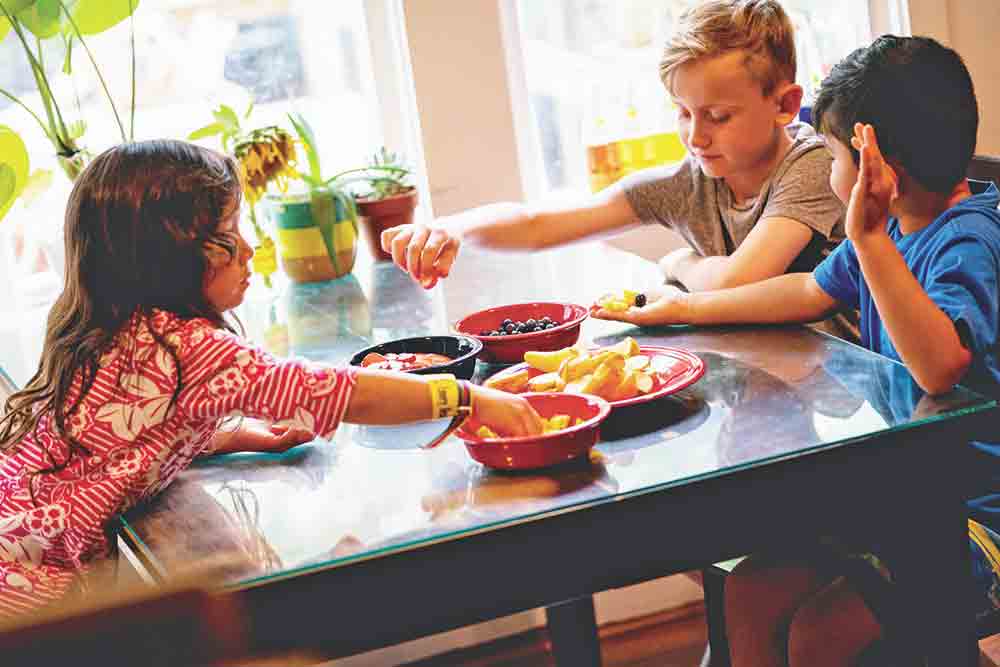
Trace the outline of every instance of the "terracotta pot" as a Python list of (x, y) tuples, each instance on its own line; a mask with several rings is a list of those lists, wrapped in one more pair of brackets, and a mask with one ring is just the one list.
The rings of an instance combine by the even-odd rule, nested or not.
[(359, 213), (362, 217), (362, 223), (372, 256), (378, 261), (391, 261), (391, 254), (384, 252), (381, 248), (381, 233), (386, 229), (400, 225), (412, 223), (414, 211), (417, 203), (417, 192), (415, 188), (401, 194), (379, 200), (359, 198), (356, 202)]

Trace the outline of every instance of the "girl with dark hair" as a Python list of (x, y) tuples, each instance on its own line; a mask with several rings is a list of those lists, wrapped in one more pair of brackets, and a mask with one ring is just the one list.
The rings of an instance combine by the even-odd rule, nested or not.
[[(521, 397), (456, 381), (453, 376), (422, 376), (319, 365), (299, 360), (277, 359), (239, 338), (223, 314), (241, 303), (249, 282), (249, 262), (253, 253), (238, 231), (241, 190), (235, 162), (219, 154), (184, 142), (164, 140), (119, 145), (97, 157), (79, 177), (69, 199), (65, 223), (66, 277), (64, 289), (50, 312), (41, 364), (25, 388), (10, 397), (0, 424), (0, 618), (61, 600), (68, 592), (86, 590), (86, 572), (112, 549), (104, 530), (113, 517), (162, 490), (199, 454), (235, 451), (282, 451), (317, 436), (329, 437), (341, 422), (393, 424), (472, 412), (509, 435), (539, 433), (542, 420)], [(275, 425), (268, 431), (255, 431), (246, 425), (220, 432), (220, 422), (230, 416), (256, 417)]]

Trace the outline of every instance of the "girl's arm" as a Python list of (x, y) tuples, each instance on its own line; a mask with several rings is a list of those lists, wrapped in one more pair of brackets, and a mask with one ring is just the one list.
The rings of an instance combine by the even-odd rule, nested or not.
[(896, 176), (881, 156), (874, 130), (870, 125), (856, 124), (852, 144), (860, 153), (860, 168), (847, 209), (846, 230), (854, 245), (861, 269), (883, 323), (896, 350), (918, 385), (929, 394), (946, 392), (963, 377), (971, 362), (971, 352), (964, 346), (950, 317), (934, 303), (906, 265), (904, 259), (886, 232), (886, 222), (891, 203), (898, 196)]
[(631, 307), (622, 313), (599, 309), (593, 315), (599, 319), (620, 320), (643, 326), (670, 324), (694, 324), (703, 325), (745, 323), (783, 323), (815, 321), (827, 316), (838, 303), (818, 285), (810, 272), (783, 275), (760, 282), (727, 289), (703, 292), (687, 293), (675, 289), (669, 290), (657, 300), (641, 308)]
[[(428, 381), (425, 376), (362, 369), (357, 372), (354, 389), (350, 397), (344, 418), (348, 422), (380, 425), (405, 423), (429, 419), (434, 411)], [(500, 433), (507, 435), (523, 435), (539, 433), (542, 427), (541, 419), (522, 397), (470, 384), (472, 411), (480, 421), (490, 425)]]

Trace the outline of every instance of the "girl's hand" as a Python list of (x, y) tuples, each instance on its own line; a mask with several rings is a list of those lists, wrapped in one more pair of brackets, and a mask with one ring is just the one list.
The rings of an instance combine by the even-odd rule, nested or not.
[(409, 224), (391, 228), (382, 232), (381, 245), (384, 251), (392, 254), (393, 260), (398, 266), (409, 273), (413, 279), (426, 289), (432, 288), (440, 279), (448, 276), (457, 254), (461, 242), (457, 236), (439, 228), (433, 228), (420, 224)]
[(470, 385), (472, 393), (472, 414), (480, 422), (487, 425), (499, 435), (512, 436), (540, 435), (543, 429), (543, 422), (540, 416), (522, 396), (476, 385)]
[(216, 434), (211, 454), (221, 454), (239, 452), (264, 452), (281, 453), (301, 444), (309, 442), (315, 438), (315, 434), (307, 429), (282, 425), (268, 425), (262, 422), (246, 419), (233, 431), (221, 431)]
[(645, 306), (641, 307), (632, 306), (623, 311), (613, 311), (602, 308), (597, 308), (591, 311), (591, 316), (600, 319), (626, 322), (639, 326), (650, 326), (687, 323), (688, 319), (686, 315), (686, 293), (674, 286), (665, 286), (660, 289), (656, 300), (648, 302)]
[(851, 141), (851, 145), (860, 152), (860, 166), (856, 182), (852, 190), (846, 213), (846, 236), (855, 242), (868, 234), (884, 232), (891, 204), (898, 196), (898, 177), (892, 168), (885, 162), (878, 145), (874, 129), (871, 125), (856, 123), (854, 128), (855, 134)]

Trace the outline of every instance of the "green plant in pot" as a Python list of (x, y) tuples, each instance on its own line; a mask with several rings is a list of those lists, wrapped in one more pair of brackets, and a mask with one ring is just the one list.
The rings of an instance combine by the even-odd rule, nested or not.
[(326, 180), (322, 176), (320, 158), (313, 130), (305, 118), (299, 113), (289, 113), (288, 118), (295, 130), (306, 158), (307, 170), (297, 169), (297, 177), (306, 187), (296, 192), (271, 193), (265, 199), (268, 214), (276, 229), (278, 253), (286, 274), (295, 282), (314, 282), (336, 279), (350, 272), (354, 266), (357, 250), (357, 213), (353, 198), (343, 187), (353, 180), (338, 175)]
[[(71, 120), (54, 89), (51, 63), (45, 62), (62, 46), (61, 72), (72, 75), (72, 55), (82, 50), (90, 61), (106, 96), (124, 142), (133, 137), (135, 100), (135, 60), (132, 52), (132, 90), (129, 128), (127, 132), (99, 68), (84, 38), (102, 33), (134, 15), (140, 0), (0, 0), (0, 40), (14, 39), (20, 42), (37, 87), (42, 109), (38, 112), (12, 93), (0, 87), (0, 94), (28, 113), (41, 128), (57, 156), (59, 165), (70, 180), (74, 180), (90, 160), (90, 153), (80, 144), (87, 125), (82, 119)], [(0, 220), (18, 197), (43, 188), (51, 179), (51, 174), (43, 169), (31, 172), (27, 147), (22, 138), (11, 128), (0, 125)]]
[(391, 260), (392, 256), (381, 249), (381, 234), (385, 229), (412, 222), (417, 202), (417, 189), (408, 181), (412, 171), (403, 165), (397, 154), (382, 147), (374, 154), (369, 166), (360, 170), (364, 173), (363, 179), (370, 185), (370, 192), (355, 199), (366, 231), (366, 236), (371, 253), (376, 260)]

